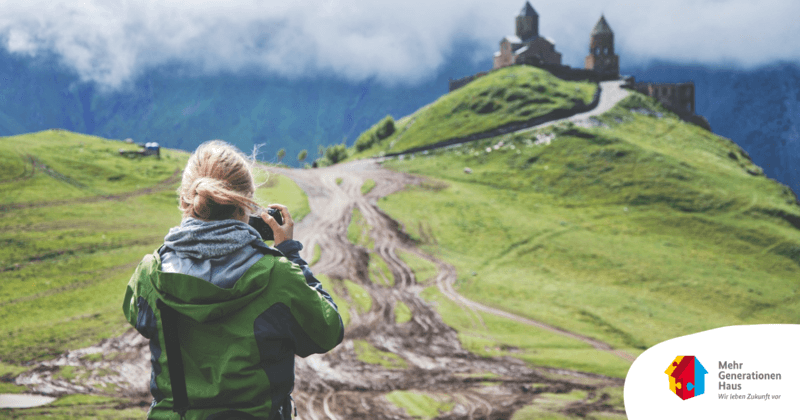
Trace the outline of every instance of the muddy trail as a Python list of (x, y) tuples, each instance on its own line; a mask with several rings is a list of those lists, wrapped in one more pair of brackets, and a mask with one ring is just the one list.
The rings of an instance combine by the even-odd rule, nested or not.
[[(358, 313), (351, 304), (350, 319), (343, 344), (329, 354), (298, 359), (295, 399), (306, 414), (302, 418), (322, 419), (367, 418), (410, 418), (384, 398), (385, 393), (395, 390), (410, 390), (430, 394), (444, 394), (452, 397), (453, 408), (436, 418), (507, 419), (518, 409), (531, 403), (539, 393), (586, 389), (592, 397), (564, 408), (565, 413), (578, 414), (593, 411), (613, 411), (615, 407), (605, 406), (603, 395), (594, 395), (605, 386), (621, 386), (621, 380), (580, 373), (530, 368), (520, 361), (509, 358), (486, 358), (475, 355), (462, 348), (455, 330), (445, 324), (433, 307), (421, 298), (422, 281), (397, 255), (398, 250), (412, 253), (435, 264), (438, 270), (435, 282), (444, 294), (463, 306), (505, 316), (520, 321), (520, 317), (478, 304), (462, 297), (452, 289), (457, 273), (453, 266), (421, 251), (400, 226), (377, 206), (378, 199), (425, 180), (412, 175), (386, 170), (373, 161), (365, 160), (336, 166), (311, 170), (271, 169), (293, 179), (308, 195), (311, 212), (296, 228), (296, 236), (305, 246), (302, 256), (309, 261), (316, 245), (321, 249), (320, 259), (312, 268), (315, 273), (325, 274), (331, 278), (352, 280), (368, 291), (373, 303), (368, 313)], [(354, 350), (353, 340), (365, 340), (377, 349), (398, 355), (409, 364), (407, 369), (389, 369), (359, 361)], [(358, 209), (369, 228), (371, 249), (349, 243), (346, 232), (354, 209)], [(630, 356), (612, 349), (609, 345), (533, 321), (522, 319), (526, 324), (555, 331), (630, 360)], [(370, 278), (369, 260), (379, 257), (386, 263), (395, 281), (387, 283), (383, 278)], [(395, 306), (402, 301), (413, 313), (410, 321), (400, 324), (395, 322)], [(362, 195), (361, 186), (369, 178), (377, 184), (367, 195)], [(336, 288), (338, 296), (346, 296), (348, 290)]]
[[(377, 199), (424, 181), (418, 177), (384, 169), (375, 161), (365, 160), (331, 167), (306, 170), (275, 168), (263, 168), (290, 177), (307, 193), (311, 212), (295, 228), (295, 237), (305, 245), (300, 255), (309, 262), (317, 245), (321, 251), (319, 259), (311, 268), (314, 273), (328, 275), (338, 296), (351, 299), (339, 280), (347, 279), (357, 283), (369, 293), (373, 303), (368, 311), (359, 312), (354, 304), (350, 304), (350, 321), (342, 344), (329, 353), (296, 359), (296, 383), (293, 394), (299, 419), (410, 419), (414, 417), (385, 398), (386, 394), (396, 390), (412, 391), (447, 400), (447, 411), (441, 411), (437, 419), (510, 419), (518, 409), (536, 402), (542, 393), (567, 393), (577, 389), (586, 391), (586, 399), (562, 402), (557, 410), (566, 415), (581, 417), (594, 412), (624, 413), (622, 406), (609, 404), (604, 388), (622, 386), (623, 380), (592, 374), (548, 368), (535, 368), (511, 357), (487, 358), (472, 354), (463, 348), (454, 329), (445, 324), (433, 306), (420, 297), (424, 282), (396, 255), (399, 250), (412, 253), (435, 264), (439, 271), (433, 280), (446, 296), (464, 307), (507, 317), (535, 328), (543, 328), (583, 341), (628, 360), (633, 358), (600, 342), (473, 302), (457, 294), (452, 286), (457, 276), (453, 266), (421, 251), (397, 223), (377, 207)], [(91, 347), (68, 352), (15, 378), (15, 382), (37, 393), (54, 396), (77, 393), (123, 396), (144, 410), (152, 400), (149, 394), (150, 358), (148, 342), (133, 329), (124, 334)], [(390, 352), (402, 358), (406, 367), (387, 367), (358, 360), (357, 347), (365, 342), (380, 351)], [(358, 209), (369, 228), (370, 248), (350, 243), (346, 235), (353, 209)], [(383, 259), (394, 281), (370, 277), (369, 259)], [(394, 308), (402, 301), (413, 314), (408, 322), (396, 323)], [(368, 194), (362, 196), (361, 185), (368, 178), (377, 183)]]

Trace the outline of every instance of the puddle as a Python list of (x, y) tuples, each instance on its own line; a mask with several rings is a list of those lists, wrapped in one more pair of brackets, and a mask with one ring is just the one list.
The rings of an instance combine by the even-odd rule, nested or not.
[(48, 404), (56, 400), (57, 398), (32, 394), (0, 394), (0, 408), (27, 408), (36, 407)]

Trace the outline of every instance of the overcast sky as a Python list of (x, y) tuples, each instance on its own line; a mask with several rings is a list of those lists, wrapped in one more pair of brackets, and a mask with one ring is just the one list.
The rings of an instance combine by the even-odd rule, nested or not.
[[(104, 0), (57, 2), (52, 0), (0, 1), (0, 41), (10, 52), (35, 55), (49, 50), (86, 80), (92, 80), (109, 87), (118, 87), (134, 79), (144, 69), (170, 62), (186, 63), (199, 72), (251, 70), (294, 77), (335, 76), (357, 81), (367, 78), (413, 84), (434, 76), (457, 41), (471, 41), (480, 47), (467, 59), (490, 58), (502, 37), (514, 33), (514, 19), (525, 3), (519, 0), (381, 0), (265, 1), (249, 0), (201, 1), (147, 0), (138, 1)], [(565, 0), (531, 2), (540, 16), (540, 34), (554, 39), (565, 64), (582, 67), (592, 27), (603, 13), (613, 30), (622, 67), (658, 59), (716, 65), (752, 67), (780, 60), (800, 62), (800, 0)]]

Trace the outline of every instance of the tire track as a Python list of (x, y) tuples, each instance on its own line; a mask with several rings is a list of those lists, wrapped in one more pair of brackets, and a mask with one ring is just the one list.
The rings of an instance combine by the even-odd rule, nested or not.
[[(396, 222), (378, 208), (376, 199), (403, 189), (407, 184), (421, 184), (422, 178), (386, 170), (371, 161), (360, 161), (331, 167), (306, 170), (279, 168), (264, 168), (290, 177), (307, 192), (313, 217), (308, 216), (295, 226), (295, 235), (301, 242), (309, 244), (306, 253), (312, 252), (314, 244), (321, 245), (322, 255), (312, 271), (333, 277), (350, 279), (361, 285), (370, 295), (374, 303), (372, 310), (365, 314), (353, 314), (345, 335), (345, 343), (323, 358), (331, 363), (327, 367), (339, 366), (351, 371), (326, 384), (334, 388), (324, 390), (322, 418), (389, 418), (374, 414), (375, 407), (384, 404), (373, 400), (371, 404), (365, 404), (363, 395), (352, 404), (371, 407), (372, 415), (355, 415), (338, 410), (353, 390), (353, 381), (358, 383), (355, 389), (376, 391), (392, 389), (425, 390), (430, 393), (444, 386), (461, 406), (452, 412), (461, 411), (466, 415), (451, 418), (505, 418), (523, 403), (520, 395), (514, 393), (498, 398), (480, 393), (463, 379), (453, 379), (455, 373), (495, 372), (502, 371), (500, 383), (542, 380), (534, 371), (522, 365), (509, 364), (508, 360), (477, 358), (463, 349), (454, 330), (443, 323), (437, 312), (418, 295), (422, 289), (410, 267), (397, 256), (396, 249), (403, 249), (434, 263), (439, 271), (436, 277), (437, 285), (446, 296), (469, 310), (490, 313), (586, 342), (601, 350), (606, 351), (628, 360), (632, 358), (604, 343), (472, 301), (458, 294), (452, 287), (456, 277), (454, 267), (420, 251)], [(410, 363), (409, 371), (387, 371), (373, 365), (360, 364), (347, 340), (365, 339), (379, 350), (392, 352)], [(358, 209), (369, 226), (374, 248), (368, 251), (347, 241), (346, 232), (353, 209)], [(396, 280), (391, 287), (370, 280), (368, 269), (369, 258), (382, 258)], [(412, 320), (402, 325), (394, 324), (392, 313), (398, 301), (406, 304), (412, 311)], [(323, 370), (310, 369), (304, 364), (298, 367), (298, 383), (304, 382)], [(364, 197), (360, 192), (360, 185), (367, 177), (376, 181), (376, 187)], [(305, 189), (305, 185), (314, 185), (314, 189)], [(336, 407), (331, 406), (331, 401), (337, 401)], [(517, 401), (508, 403), (507, 398)]]
[[(392, 227), (398, 224), (379, 209), (375, 201), (369, 202), (360, 194), (359, 185), (353, 184), (353, 175), (367, 174), (384, 182), (392, 182), (402, 184), (388, 190), (397, 191), (403, 188), (406, 182), (411, 181), (405, 176), (397, 176), (395, 172), (382, 169), (370, 161), (363, 161), (338, 166), (333, 169), (324, 168), (313, 170), (322, 174), (329, 172), (324, 178), (332, 179), (338, 177), (343, 179), (342, 185), (348, 189), (340, 188), (352, 202), (351, 208), (357, 207), (372, 228), (375, 250), (386, 262), (396, 279), (395, 287), (402, 283), (401, 289), (408, 287), (415, 283), (413, 272), (406, 264), (395, 255), (394, 248), (401, 247), (435, 264), (439, 270), (436, 279), (437, 288), (446, 296), (463, 307), (495, 315), (587, 343), (596, 349), (606, 352), (632, 363), (635, 357), (604, 342), (559, 328), (545, 323), (527, 318), (470, 300), (457, 293), (452, 286), (457, 278), (455, 267), (423, 252), (416, 248), (407, 236), (401, 238)], [(424, 320), (420, 322), (426, 332), (430, 326)], [(293, 177), (291, 171), (282, 171), (285, 176)], [(369, 177), (364, 176), (360, 182)], [(420, 183), (419, 179), (412, 183)], [(341, 195), (336, 198), (342, 200)]]

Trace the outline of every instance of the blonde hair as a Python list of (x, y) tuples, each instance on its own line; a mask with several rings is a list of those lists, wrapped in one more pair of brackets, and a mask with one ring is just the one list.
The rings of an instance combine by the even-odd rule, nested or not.
[(248, 209), (254, 209), (259, 205), (253, 200), (255, 185), (252, 169), (253, 162), (234, 146), (220, 140), (213, 140), (201, 144), (191, 156), (183, 173), (182, 182), (178, 189), (179, 207), (184, 217), (192, 217), (204, 220), (222, 220), (246, 214)]

